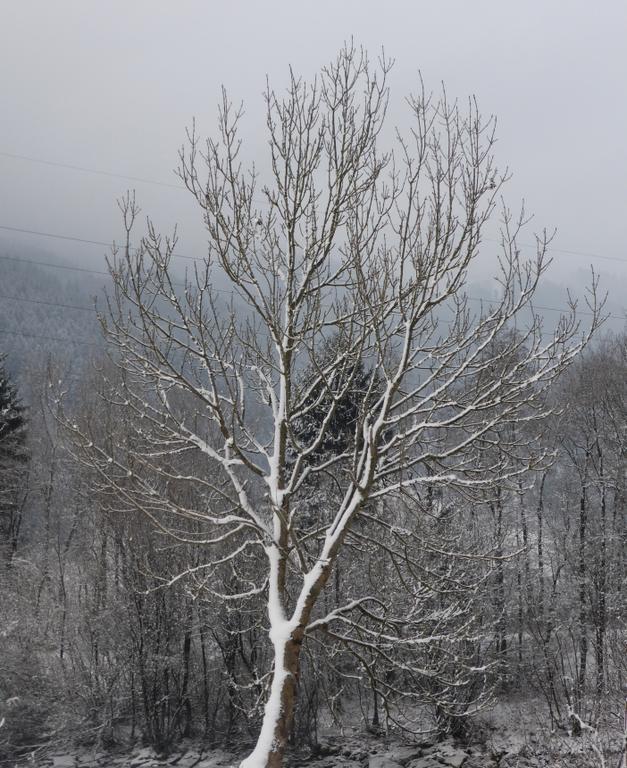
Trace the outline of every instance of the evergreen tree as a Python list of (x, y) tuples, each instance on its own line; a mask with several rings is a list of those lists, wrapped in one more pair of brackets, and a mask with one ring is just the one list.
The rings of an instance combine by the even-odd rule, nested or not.
[(25, 469), (28, 457), (26, 446), (26, 409), (22, 404), (16, 387), (11, 381), (4, 365), (5, 357), (0, 355), (0, 548), (10, 560), (16, 549), (20, 531)]
[[(355, 430), (359, 428), (359, 417), (364, 410), (372, 405), (382, 392), (382, 382), (364, 364), (362, 359), (349, 353), (346, 341), (336, 335), (324, 344), (320, 359), (306, 368), (300, 378), (299, 387), (302, 391), (308, 391), (303, 414), (296, 420), (294, 437), (298, 442), (311, 443), (320, 435), (319, 445), (313, 454), (317, 457), (339, 455), (361, 444), (360, 435), (355, 435)], [(346, 356), (345, 364), (338, 366), (335, 361), (343, 357), (344, 352)], [(325, 376), (325, 368), (329, 368), (330, 373)], [(313, 386), (309, 385), (311, 381), (318, 382)]]

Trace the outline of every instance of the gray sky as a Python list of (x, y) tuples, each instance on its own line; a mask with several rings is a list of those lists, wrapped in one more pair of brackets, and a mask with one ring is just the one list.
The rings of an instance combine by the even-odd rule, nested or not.
[[(483, 112), (499, 116), (497, 159), (515, 174), (506, 194), (513, 207), (524, 197), (538, 227), (558, 228), (555, 247), (604, 255), (624, 262), (555, 252), (554, 280), (573, 280), (593, 262), (621, 308), (626, 306), (627, 264), (625, 203), (627, 188), (627, 106), (625, 80), (627, 73), (627, 4), (622, 0), (528, 0), (519, 3), (506, 0), (387, 0), (318, 0), (314, 3), (283, 0), (213, 2), (149, 0), (92, 2), (85, 0), (3, 0), (0, 16), (0, 151), (173, 183), (177, 150), (193, 115), (204, 134), (213, 128), (219, 88), (225, 83), (234, 99), (244, 99), (253, 152), (263, 149), (261, 92), (267, 75), (280, 87), (288, 65), (310, 76), (351, 36), (375, 55), (382, 45), (396, 61), (392, 79), (392, 118), (403, 126), (402, 98), (414, 87), (419, 67), (430, 89), (443, 80), (450, 95), (476, 94)], [(133, 182), (0, 156), (0, 224), (108, 241), (120, 232), (115, 200)], [(199, 215), (184, 191), (136, 182), (139, 202), (165, 230), (179, 222), (182, 234), (180, 251), (193, 253), (204, 247)], [(102, 259), (103, 248), (72, 246), (24, 237), (18, 241), (39, 245), (92, 265)]]

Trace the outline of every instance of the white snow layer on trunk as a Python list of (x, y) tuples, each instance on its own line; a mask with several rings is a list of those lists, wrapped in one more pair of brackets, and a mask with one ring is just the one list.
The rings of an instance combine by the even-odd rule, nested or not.
[(264, 715), (261, 731), (254, 750), (245, 760), (240, 763), (240, 768), (265, 768), (269, 756), (275, 746), (275, 734), (278, 722), (282, 714), (282, 695), (285, 683), (290, 673), (285, 667), (284, 661), (286, 648), (294, 627), (293, 622), (283, 621), (271, 628), (270, 636), (274, 649), (274, 673), (269, 696), (265, 706)]

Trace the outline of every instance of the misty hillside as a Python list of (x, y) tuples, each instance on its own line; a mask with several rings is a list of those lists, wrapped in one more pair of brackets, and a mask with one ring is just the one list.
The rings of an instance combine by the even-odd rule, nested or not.
[(2, 245), (0, 249), (0, 299), (0, 350), (7, 353), (7, 368), (26, 383), (29, 371), (39, 371), (49, 360), (70, 364), (73, 370), (80, 369), (89, 356), (101, 343), (101, 335), (93, 308), (95, 297), (103, 294), (103, 286), (107, 278), (102, 275), (68, 269), (51, 268), (31, 262), (49, 262), (53, 264), (63, 264), (63, 260), (57, 256), (32, 248)]
[[(7, 368), (22, 384), (27, 399), (28, 382), (32, 374), (42, 372), (50, 361), (73, 374), (80, 372), (93, 353), (104, 346), (101, 331), (94, 312), (94, 303), (97, 297), (101, 306), (108, 280), (105, 264), (83, 266), (56, 253), (33, 246), (0, 241), (0, 352), (7, 354)], [(590, 275), (582, 269), (571, 275), (568, 287), (545, 276), (537, 289), (534, 304), (536, 312), (543, 316), (545, 333), (553, 332), (561, 310), (567, 306), (567, 287), (578, 300), (581, 324), (584, 329), (591, 318), (584, 302), (590, 284)], [(608, 293), (604, 313), (610, 315), (602, 331), (621, 332), (625, 324), (620, 277), (601, 273), (600, 294)], [(480, 304), (476, 299), (489, 299), (497, 296), (494, 283), (486, 279), (473, 282), (468, 287), (471, 308), (479, 312)], [(521, 312), (520, 322), (529, 321), (530, 314)], [(46, 263), (64, 267), (47, 267)]]

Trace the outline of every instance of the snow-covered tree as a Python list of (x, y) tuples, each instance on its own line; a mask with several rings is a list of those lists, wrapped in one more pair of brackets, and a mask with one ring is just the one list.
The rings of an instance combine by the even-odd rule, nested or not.
[[(310, 637), (339, 636), (399, 669), (385, 677), (390, 694), (402, 698), (416, 674), (428, 679), (431, 670), (417, 666), (431, 657), (452, 685), (468, 683), (441, 635), (445, 614), (411, 615), (411, 634), (403, 635), (396, 618), (395, 582), (385, 591), (363, 579), (342, 591), (346, 601), (324, 610), (332, 572), (349, 546), (372, 550), (393, 561), (405, 557), (405, 575), (412, 571), (419, 527), (400, 523), (400, 517), (429, 518), (425, 496), (444, 486), (448, 494), (464, 494), (513, 477), (543, 461), (532, 427), (545, 416), (542, 394), (582, 347), (574, 310), (547, 335), (529, 306), (546, 264), (547, 235), (538, 236), (534, 258), (523, 262), (515, 241), (524, 222), (503, 209), (500, 244), (492, 247), (500, 298), (483, 306), (472, 305), (464, 291), (470, 266), (484, 244), (484, 230), (493, 217), (508, 175), (498, 172), (493, 159), (494, 121), (483, 119), (474, 100), (464, 109), (445, 95), (434, 98), (421, 87), (408, 99), (410, 128), (396, 135), (394, 151), (383, 148), (390, 62), (383, 58), (373, 67), (364, 52), (349, 46), (310, 84), (292, 74), (285, 95), (266, 90), (268, 164), (245, 165), (239, 133), (240, 113), (223, 93), (217, 136), (202, 145), (193, 129), (180, 155), (180, 176), (200, 207), (208, 236), (207, 257), (198, 259), (182, 285), (172, 266), (177, 236), (162, 238), (151, 223), (137, 248), (129, 247), (139, 208), (130, 196), (122, 204), (128, 239), (109, 264), (116, 288), (102, 323), (121, 376), (108, 395), (128, 415), (133, 437), (122, 443), (98, 440), (87, 424), (68, 422), (81, 456), (128, 506), (144, 513), (174, 542), (199, 544), (200, 559), (172, 580), (186, 577), (229, 606), (263, 596), (273, 664), (258, 675), (267, 685), (264, 716), (256, 746), (241, 768), (280, 767), (294, 715), (302, 648)], [(325, 477), (334, 488), (320, 499), (328, 507), (311, 526), (311, 483)], [(335, 434), (337, 418), (357, 384), (364, 407), (350, 410), (350, 432)], [(461, 547), (458, 536), (448, 550), (426, 543), (442, 559), (491, 555)], [(506, 350), (493, 343), (522, 316)], [(174, 486), (194, 488), (188, 505), (170, 491)], [(410, 652), (432, 640), (432, 654)], [(231, 300), (215, 283), (227, 279)], [(491, 437), (498, 433), (501, 444), (494, 452)], [(414, 584), (416, 595), (429, 584)]]

